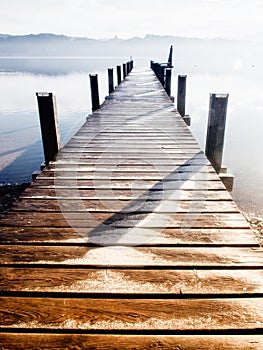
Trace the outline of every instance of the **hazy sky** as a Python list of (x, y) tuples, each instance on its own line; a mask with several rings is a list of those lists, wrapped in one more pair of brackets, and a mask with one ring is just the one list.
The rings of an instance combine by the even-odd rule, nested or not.
[(99, 38), (109, 38), (115, 36), (126, 38), (148, 34), (173, 35), (177, 36), (198, 37), (250, 38), (255, 35), (259, 38), (263, 33), (263, 0), (1, 0), (0, 13), (0, 33), (16, 34), (43, 33), (49, 32), (74, 36), (81, 36)]

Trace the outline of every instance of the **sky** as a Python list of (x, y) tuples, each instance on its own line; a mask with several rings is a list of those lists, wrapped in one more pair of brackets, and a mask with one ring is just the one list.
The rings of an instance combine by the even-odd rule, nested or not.
[(0, 33), (16, 35), (47, 33), (63, 34), (71, 36), (97, 38), (111, 38), (116, 36), (120, 38), (143, 37), (148, 34), (181, 36), (186, 37), (215, 38), (258, 39), (263, 37), (263, 0), (127, 0), (5, 0), (1, 0), (0, 13)]

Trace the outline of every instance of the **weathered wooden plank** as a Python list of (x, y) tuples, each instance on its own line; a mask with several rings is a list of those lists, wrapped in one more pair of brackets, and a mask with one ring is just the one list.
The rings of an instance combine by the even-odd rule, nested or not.
[(154, 185), (158, 185), (156, 182), (160, 182), (158, 184), (163, 187), (170, 184), (170, 188), (173, 185), (178, 187), (178, 183), (183, 186), (187, 181), (187, 180), (208, 182), (211, 181), (215, 181), (222, 182), (218, 179), (217, 174), (213, 173), (195, 171), (181, 172), (180, 171), (163, 175), (159, 173), (150, 173), (128, 172), (112, 172), (110, 168), (108, 172), (100, 172), (99, 170), (94, 172), (84, 172), (78, 171), (78, 167), (71, 171), (70, 170), (64, 171), (66, 170), (48, 171), (43, 171), (38, 177), (43, 179), (46, 178), (54, 177), (57, 179), (75, 179), (75, 181), (84, 179), (89, 180), (93, 180), (93, 182), (103, 179), (104, 183), (116, 180), (119, 181), (124, 180), (129, 181), (139, 180), (148, 181), (155, 181)]
[[(133, 146), (147, 146), (147, 147), (155, 145), (155, 146), (163, 146), (167, 147), (169, 146), (173, 147), (179, 142), (180, 146), (183, 142), (183, 144), (198, 145), (198, 142), (190, 136), (186, 136), (182, 137), (178, 140), (178, 138), (175, 140), (168, 137), (147, 137), (144, 141), (144, 137), (133, 138), (127, 137), (127, 141), (125, 137), (114, 137), (110, 135), (105, 139), (99, 136), (90, 140), (85, 136), (76, 135), (72, 137), (68, 144), (72, 142), (78, 144), (88, 144), (93, 146), (98, 145), (99, 147), (104, 146), (121, 141), (125, 141), (125, 144), (128, 148), (128, 145)], [(115, 124), (114, 124), (113, 127), (120, 126)]]
[(100, 161), (94, 162), (90, 164), (81, 161), (60, 162), (54, 163), (46, 167), (45, 166), (45, 171), (50, 171), (54, 170), (59, 171), (70, 171), (74, 170), (90, 172), (96, 171), (105, 172), (111, 171), (118, 172), (143, 172), (147, 173), (149, 172), (158, 173), (166, 175), (176, 171), (185, 172), (194, 172), (198, 171), (210, 173), (211, 172), (215, 172), (211, 166), (204, 164), (203, 160), (198, 164), (193, 164), (181, 162), (181, 164), (175, 165), (174, 164), (168, 165), (159, 164), (154, 162), (150, 163), (146, 163), (139, 165), (129, 163), (129, 160), (125, 165), (122, 161), (119, 165), (111, 159), (111, 163), (105, 164), (101, 164)]
[[(24, 263), (43, 265), (47, 264), (56, 265), (75, 265), (108, 267), (112, 266), (119, 267), (147, 267), (169, 266), (176, 267), (180, 266), (187, 267), (196, 266), (219, 267), (243, 266), (245, 267), (262, 266), (263, 262), (263, 250), (260, 248), (231, 248), (227, 247), (221, 248), (192, 248), (185, 248), (175, 247), (171, 248), (161, 247), (127, 247), (121, 246), (92, 248), (80, 246), (27, 246), (1, 245), (1, 265), (12, 264), (19, 265)], [(102, 242), (107, 243), (105, 237)]]
[(35, 328), (73, 330), (81, 329), (90, 330), (179, 330), (226, 330), (234, 328), (238, 330), (247, 329), (252, 331), (262, 327), (263, 317), (263, 298), (231, 299), (189, 299), (168, 300), (158, 299), (153, 300), (141, 299), (101, 299), (33, 298), (17, 298), (1, 297), (0, 302), (2, 306), (0, 312), (0, 326), (4, 328), (10, 328), (14, 331), (19, 328), (30, 329)]
[(207, 201), (204, 197), (204, 201), (180, 201), (161, 199), (158, 201), (152, 201), (152, 199), (144, 196), (138, 199), (128, 201), (118, 200), (110, 200), (102, 201), (101, 197), (96, 200), (90, 200), (70, 199), (63, 198), (57, 199), (25, 199), (16, 201), (12, 207), (12, 211), (34, 211), (57, 212), (98, 212), (112, 212), (110, 213), (124, 212), (131, 213), (129, 212), (146, 213), (156, 212), (163, 213), (191, 213), (195, 212), (210, 213), (226, 213), (239, 212), (239, 210), (233, 201)]
[(176, 294), (182, 296), (186, 294), (191, 295), (222, 295), (229, 294), (234, 295), (247, 294), (247, 296), (263, 292), (263, 270), (253, 270), (249, 269), (237, 270), (204, 270), (200, 269), (190, 270), (160, 270), (111, 269), (94, 269), (40, 268), (6, 268), (2, 267), (0, 270), (1, 277), (0, 286), (2, 292), (33, 292), (66, 293), (102, 293), (109, 294), (113, 293), (140, 294)]
[(111, 147), (110, 146), (107, 150), (105, 147), (105, 150), (101, 149), (97, 149), (86, 147), (83, 148), (79, 147), (64, 147), (63, 152), (66, 153), (75, 153), (95, 155), (98, 157), (103, 154), (108, 155), (108, 154), (113, 156), (126, 154), (124, 155), (127, 157), (136, 156), (140, 155), (143, 156), (144, 154), (159, 155), (159, 156), (163, 155), (169, 156), (175, 154), (181, 154), (182, 152), (186, 155), (194, 155), (199, 148), (200, 147), (189, 147), (187, 150), (186, 148), (183, 152), (181, 148), (173, 149), (166, 149), (161, 151), (161, 149), (157, 154), (158, 148), (155, 149), (155, 153), (153, 153), (153, 150), (149, 149), (134, 149), (136, 150), (131, 149), (127, 150), (115, 149)]
[(54, 334), (6, 333), (2, 333), (0, 339), (0, 344), (4, 349), (17, 350), (17, 349), (32, 350), (43, 348), (43, 342), (45, 349), (63, 349), (67, 350), (72, 349), (119, 349), (136, 350), (156, 348), (164, 349), (185, 350), (235, 350), (261, 350), (263, 347), (263, 335), (171, 335), (157, 335), (153, 333), (150, 335), (110, 335), (78, 334)]
[(72, 212), (66, 213), (54, 213), (32, 212), (31, 213), (9, 212), (0, 222), (0, 226), (9, 226), (60, 227), (97, 227), (101, 225), (108, 226), (127, 228), (137, 227), (154, 228), (202, 228), (211, 228), (215, 227), (226, 228), (249, 228), (249, 225), (241, 214), (237, 213), (223, 213), (203, 214), (199, 212), (193, 214), (189, 213), (184, 214), (176, 213), (165, 214), (159, 213), (142, 214), (128, 213), (123, 214), (99, 213), (76, 213)]
[[(244, 245), (251, 245), (258, 246), (258, 242), (256, 238), (252, 233), (250, 229), (230, 229), (214, 228), (210, 229), (180, 228), (174, 228), (172, 229), (166, 228), (162, 230), (142, 228), (135, 227), (132, 231), (134, 241), (145, 246), (172, 245), (187, 245), (191, 246), (200, 245), (229, 245), (233, 246)], [(89, 237), (89, 233), (93, 231), (93, 228), (67, 228), (18, 226), (14, 227), (10, 226), (6, 226), (0, 228), (0, 242), (5, 243), (39, 243), (43, 244), (48, 243), (64, 243), (69, 244), (94, 242), (94, 238)], [(115, 244), (117, 244), (116, 237), (122, 237), (122, 244), (131, 244), (131, 238), (123, 235), (123, 228), (112, 228), (108, 229), (104, 228), (103, 233), (109, 238), (115, 239)]]
[[(191, 200), (210, 200), (225, 201), (232, 200), (232, 198), (228, 192), (224, 190), (221, 182), (210, 182), (211, 186), (207, 186), (201, 182), (187, 182), (188, 188), (184, 185), (184, 189), (163, 191), (159, 190), (152, 190), (143, 183), (136, 188), (136, 183), (130, 188), (122, 185), (124, 189), (118, 189), (118, 187), (112, 187), (98, 188), (88, 180), (83, 180), (55, 179), (46, 179), (38, 178), (38, 181), (31, 184), (30, 188), (29, 188), (21, 194), (20, 198), (57, 199), (61, 198), (72, 199), (79, 198), (83, 199), (119, 200), (129, 200), (136, 199), (143, 195), (148, 198), (149, 196), (153, 200), (160, 200), (167, 196), (171, 200), (180, 200), (184, 201)], [(216, 189), (211, 189), (213, 184)]]
[[(160, 167), (165, 171), (169, 171), (174, 170), (174, 167), (182, 165), (182, 164), (191, 166), (192, 165), (207, 165), (209, 164), (208, 160), (201, 158), (192, 159), (191, 161), (188, 161), (188, 158), (176, 159), (172, 160), (163, 158), (155, 159), (154, 162), (149, 162), (146, 157), (143, 159), (124, 159), (121, 163), (117, 165), (119, 169), (120, 168), (129, 169), (146, 169)], [(45, 169), (51, 169), (51, 165), (52, 167), (61, 166), (69, 167), (78, 165), (81, 166), (88, 166), (91, 168), (98, 165), (97, 161), (93, 159), (85, 158), (75, 159), (77, 158), (62, 158), (54, 162), (50, 162), (48, 167)], [(114, 165), (116, 165), (116, 161), (113, 159), (104, 158), (99, 161), (99, 165), (102, 167), (108, 167)]]
[(187, 153), (189, 149), (191, 153), (192, 150), (199, 150), (200, 148), (197, 142), (185, 143), (182, 140), (178, 145), (174, 144), (176, 143), (167, 145), (165, 144), (158, 145), (153, 143), (149, 144), (145, 143), (139, 144), (134, 143), (132, 147), (126, 144), (124, 140), (123, 141), (119, 140), (119, 142), (114, 142), (106, 144), (94, 144), (87, 142), (74, 142), (72, 141), (66, 144), (64, 148), (65, 151), (69, 151), (71, 149), (75, 149), (77, 148), (81, 150), (87, 150), (95, 152), (113, 152), (117, 151), (123, 153), (124, 151), (128, 153), (133, 151), (137, 148), (141, 152), (160, 151), (160, 153), (168, 151), (172, 153), (178, 150), (182, 151), (182, 147)]

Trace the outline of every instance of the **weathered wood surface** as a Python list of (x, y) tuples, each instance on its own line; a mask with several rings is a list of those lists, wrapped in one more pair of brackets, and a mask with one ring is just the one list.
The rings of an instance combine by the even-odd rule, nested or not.
[(126, 349), (130, 350), (153, 349), (193, 350), (210, 350), (214, 349), (235, 350), (258, 350), (263, 348), (263, 335), (197, 335), (193, 337), (193, 335), (156, 335), (156, 331), (149, 335), (105, 335), (83, 334), (40, 334), (16, 333), (12, 334), (4, 333), (0, 340), (0, 346), (6, 346), (3, 348), (12, 350), (23, 349), (27, 350), (44, 349), (63, 349), (67, 350), (71, 349)]
[(24, 193), (0, 223), (0, 349), (80, 349), (84, 348), (145, 349), (151, 348), (200, 350), (221, 349), (263, 349), (263, 297), (263, 253), (250, 227), (199, 147), (196, 141), (152, 72), (146, 69), (136, 69), (128, 76), (59, 153), (56, 161), (52, 161)]

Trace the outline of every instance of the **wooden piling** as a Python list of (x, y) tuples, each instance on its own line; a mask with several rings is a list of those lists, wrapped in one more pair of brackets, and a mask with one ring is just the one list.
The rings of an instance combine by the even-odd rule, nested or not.
[(171, 45), (168, 58), (168, 66), (171, 68), (173, 68), (172, 63), (173, 49), (173, 45)]
[(228, 98), (229, 94), (210, 94), (210, 100), (208, 121), (207, 132), (206, 144), (206, 148), (205, 153), (208, 158), (213, 166), (217, 173), (219, 173), (221, 168), (222, 162), (223, 149), (225, 129), (226, 116), (227, 110)]
[(178, 75), (178, 85), (177, 104), (177, 109), (179, 113), (183, 118), (185, 114), (185, 107), (186, 89), (186, 80), (187, 76), (185, 75)]
[(170, 68), (166, 68), (165, 83), (165, 90), (170, 98), (171, 95), (171, 77), (172, 69)]
[(113, 72), (113, 68), (108, 68), (108, 84), (109, 96), (114, 90), (114, 81)]
[(99, 96), (98, 81), (98, 74), (90, 74), (90, 81), (91, 93), (92, 107), (92, 111), (94, 111), (100, 108)]
[(129, 62), (127, 62), (126, 65), (126, 74), (128, 75), (130, 73), (130, 69)]
[(55, 96), (51, 93), (36, 93), (38, 104), (40, 123), (43, 144), (45, 163), (47, 166), (50, 161), (54, 159), (60, 148), (61, 147), (60, 142), (60, 138), (58, 126), (58, 122), (56, 108), (56, 103)]
[(117, 84), (119, 85), (121, 82), (121, 66), (119, 65), (117, 65)]
[(160, 64), (160, 75), (159, 79), (163, 87), (165, 84), (165, 70), (167, 66), (167, 64)]
[(126, 65), (127, 64), (123, 63), (123, 78), (124, 80), (127, 74), (126, 69)]

